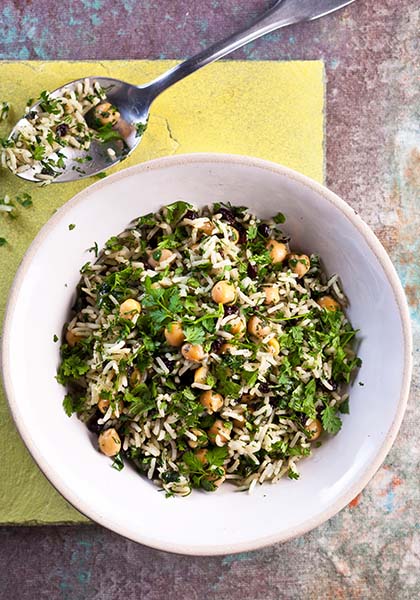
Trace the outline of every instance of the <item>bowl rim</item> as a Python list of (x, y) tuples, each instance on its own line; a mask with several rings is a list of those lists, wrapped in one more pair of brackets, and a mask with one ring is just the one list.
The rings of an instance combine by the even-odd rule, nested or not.
[[(304, 534), (322, 524), (340, 511), (364, 489), (381, 465), (392, 446), (400, 427), (408, 400), (412, 370), (412, 337), (409, 310), (404, 290), (389, 256), (372, 230), (346, 202), (325, 186), (298, 172), (277, 163), (249, 156), (219, 153), (190, 153), (162, 157), (132, 166), (116, 173), (85, 188), (70, 199), (43, 226), (27, 250), (17, 271), (9, 293), (3, 323), (3, 331), (0, 348), (1, 368), (4, 390), (15, 425), (25, 445), (41, 471), (54, 488), (81, 514), (128, 539), (156, 549), (179, 554), (200, 556), (221, 555), (255, 550), (276, 543), (284, 542)], [(335, 499), (331, 506), (315, 517), (310, 518), (285, 532), (243, 542), (208, 547), (204, 545), (190, 547), (181, 543), (164, 543), (158, 537), (150, 539), (123, 526), (111, 523), (95, 509), (78, 496), (49, 464), (38, 448), (19, 408), (10, 373), (9, 340), (12, 335), (11, 326), (15, 303), (27, 271), (37, 250), (41, 246), (49, 232), (60, 222), (68, 211), (84, 201), (93, 189), (98, 190), (115, 181), (140, 173), (191, 163), (219, 163), (239, 165), (269, 171), (295, 181), (320, 195), (342, 213), (362, 235), (383, 269), (390, 284), (397, 304), (402, 325), (404, 348), (404, 368), (399, 400), (393, 420), (384, 440), (373, 459), (359, 478), (344, 492)]]

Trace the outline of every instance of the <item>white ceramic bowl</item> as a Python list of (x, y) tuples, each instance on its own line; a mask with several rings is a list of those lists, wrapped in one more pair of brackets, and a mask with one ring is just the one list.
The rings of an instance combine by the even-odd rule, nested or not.
[[(90, 518), (131, 539), (159, 549), (188, 554), (221, 554), (253, 549), (302, 534), (333, 516), (361, 491), (383, 461), (397, 433), (406, 405), (411, 369), (411, 338), (408, 311), (403, 291), (391, 261), (371, 230), (344, 201), (320, 184), (279, 165), (247, 157), (211, 154), (194, 154), (160, 159), (127, 169), (89, 187), (61, 208), (40, 232), (25, 257), (13, 284), (5, 320), (2, 354), (4, 384), (12, 412), (21, 436), (42, 471), (69, 502)], [(246, 205), (263, 218), (281, 211), (288, 215), (284, 230), (291, 235), (295, 249), (321, 254), (328, 273), (339, 273), (350, 301), (349, 316), (354, 326), (360, 329), (362, 367), (351, 391), (351, 415), (345, 416), (342, 431), (300, 463), (300, 481), (283, 480), (277, 484), (257, 487), (252, 495), (237, 492), (226, 484), (215, 494), (195, 492), (187, 498), (166, 499), (155, 486), (127, 467), (120, 473), (110, 467), (110, 460), (94, 450), (86, 428), (74, 417), (69, 419), (62, 410), (63, 389), (54, 379), (59, 359), (59, 343), (53, 343), (53, 334), (59, 335), (70, 309), (81, 266), (92, 257), (85, 252), (96, 241), (100, 248), (110, 236), (121, 232), (133, 218), (180, 199), (200, 205), (220, 201)], [(69, 232), (68, 224), (75, 223), (77, 228)]]

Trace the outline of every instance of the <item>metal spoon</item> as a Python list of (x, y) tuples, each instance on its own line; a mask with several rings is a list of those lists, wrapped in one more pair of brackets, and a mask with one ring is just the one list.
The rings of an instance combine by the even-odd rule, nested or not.
[[(98, 82), (101, 87), (106, 90), (107, 101), (116, 106), (125, 125), (121, 133), (123, 140), (112, 140), (108, 142), (93, 140), (88, 151), (75, 150), (67, 147), (63, 151), (66, 157), (64, 170), (58, 172), (52, 182), (58, 183), (66, 182), (98, 174), (123, 160), (135, 149), (141, 140), (143, 134), (138, 134), (135, 125), (146, 124), (152, 103), (162, 92), (175, 83), (206, 65), (217, 60), (250, 42), (274, 30), (303, 21), (310, 21), (324, 16), (352, 3), (355, 0), (278, 0), (273, 7), (260, 16), (251, 26), (217, 43), (179, 64), (148, 84), (141, 86), (137, 86), (115, 79), (104, 77), (89, 77), (91, 82)], [(39, 183), (36, 169), (32, 168), (17, 174), (23, 179)], [(64, 88), (70, 89), (85, 79), (81, 79), (69, 83), (51, 93), (52, 97), (61, 96)], [(25, 119), (25, 117), (16, 124), (9, 137), (13, 138), (17, 130)], [(80, 161), (87, 154), (92, 158), (81, 166)], [(40, 103), (36, 103), (29, 110), (36, 110)]]

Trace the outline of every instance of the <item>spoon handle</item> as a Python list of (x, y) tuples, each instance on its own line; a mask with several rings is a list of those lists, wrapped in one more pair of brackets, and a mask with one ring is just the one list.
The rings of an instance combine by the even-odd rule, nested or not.
[(177, 65), (145, 86), (139, 86), (146, 88), (152, 101), (163, 91), (185, 77), (193, 73), (204, 66), (221, 58), (250, 42), (277, 29), (302, 21), (308, 21), (325, 15), (349, 4), (355, 0), (277, 0), (273, 6), (259, 17), (248, 27), (216, 43), (192, 57)]
[(248, 27), (214, 44), (208, 48), (200, 52), (169, 70), (147, 85), (154, 98), (170, 86), (201, 68), (223, 57), (246, 44), (278, 28), (288, 24), (280, 15), (280, 6), (284, 0), (278, 0), (273, 7), (263, 14)]

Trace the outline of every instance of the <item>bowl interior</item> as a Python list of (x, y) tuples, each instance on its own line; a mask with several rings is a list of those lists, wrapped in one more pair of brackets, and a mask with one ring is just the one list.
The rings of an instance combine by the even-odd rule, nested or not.
[[(17, 426), (39, 466), (64, 496), (86, 515), (134, 540), (163, 549), (196, 554), (209, 554), (245, 550), (291, 537), (312, 528), (342, 508), (364, 486), (384, 458), (402, 418), (408, 382), (407, 329), (404, 300), (392, 265), (374, 236), (350, 208), (323, 187), (285, 168), (252, 159), (198, 155), (160, 160), (126, 170), (85, 190), (62, 208), (44, 228), (27, 255), (17, 277), (8, 308), (4, 334), (3, 367), (6, 390)], [(288, 218), (283, 229), (291, 236), (293, 249), (320, 253), (328, 274), (339, 273), (350, 304), (348, 312), (353, 325), (360, 330), (360, 355), (364, 363), (351, 390), (350, 415), (344, 416), (341, 434), (329, 439), (307, 459), (299, 463), (301, 478), (297, 481), (283, 480), (277, 484), (257, 487), (252, 495), (236, 492), (232, 486), (224, 486), (217, 494), (194, 493), (188, 498), (167, 499), (156, 487), (127, 467), (120, 473), (109, 467), (111, 461), (96, 451), (86, 428), (74, 417), (69, 419), (62, 410), (63, 389), (54, 379), (59, 359), (59, 344), (53, 342), (54, 333), (59, 336), (71, 306), (81, 266), (93, 257), (86, 250), (96, 241), (100, 248), (109, 237), (122, 231), (132, 219), (179, 199), (199, 205), (220, 201), (249, 206), (261, 218), (283, 211)], [(68, 224), (74, 223), (77, 227), (69, 232)]]

